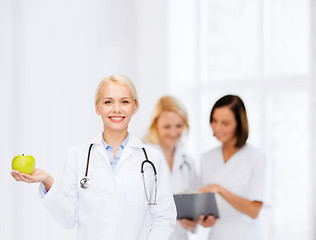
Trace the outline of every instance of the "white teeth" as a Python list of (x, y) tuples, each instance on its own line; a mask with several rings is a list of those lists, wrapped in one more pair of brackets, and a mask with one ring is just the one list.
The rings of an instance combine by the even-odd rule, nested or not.
[(111, 117), (111, 119), (116, 120), (120, 120), (124, 118), (122, 117)]

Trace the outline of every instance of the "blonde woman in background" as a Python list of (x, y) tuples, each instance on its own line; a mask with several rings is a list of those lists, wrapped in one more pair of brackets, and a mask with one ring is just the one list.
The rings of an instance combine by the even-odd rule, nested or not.
[[(172, 190), (174, 194), (193, 191), (197, 189), (197, 178), (195, 166), (191, 159), (185, 151), (184, 147), (181, 143), (181, 138), (183, 134), (184, 130), (189, 130), (188, 118), (187, 113), (183, 106), (174, 97), (168, 96), (162, 96), (159, 100), (154, 109), (149, 130), (144, 140), (158, 149), (162, 152), (165, 160), (168, 164), (170, 169), (170, 175)], [(170, 239), (175, 240), (184, 240), (189, 239), (187, 231), (193, 231), (196, 227), (197, 221), (193, 221), (185, 219), (182, 219), (177, 222), (174, 233)]]

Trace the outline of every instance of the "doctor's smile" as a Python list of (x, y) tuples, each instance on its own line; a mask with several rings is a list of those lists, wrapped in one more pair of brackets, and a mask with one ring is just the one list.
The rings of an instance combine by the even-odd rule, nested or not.
[(111, 116), (108, 118), (114, 122), (122, 122), (123, 121), (125, 117), (123, 117)]

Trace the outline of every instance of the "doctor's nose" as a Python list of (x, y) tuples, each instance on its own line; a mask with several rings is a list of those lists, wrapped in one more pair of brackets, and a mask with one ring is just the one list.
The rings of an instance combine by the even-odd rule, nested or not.
[(215, 123), (211, 124), (212, 130), (215, 132), (219, 131), (221, 128), (219, 124), (213, 124)]
[(113, 103), (113, 111), (116, 112), (120, 112), (120, 104), (119, 103), (115, 103), (114, 105)]
[(180, 131), (176, 128), (172, 128), (170, 132), (170, 135), (173, 137), (177, 137), (180, 133)]

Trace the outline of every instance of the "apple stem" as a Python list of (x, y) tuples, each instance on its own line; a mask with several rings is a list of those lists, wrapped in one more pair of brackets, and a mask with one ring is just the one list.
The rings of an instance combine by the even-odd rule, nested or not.
[(21, 155), (24, 156), (24, 154)]

